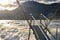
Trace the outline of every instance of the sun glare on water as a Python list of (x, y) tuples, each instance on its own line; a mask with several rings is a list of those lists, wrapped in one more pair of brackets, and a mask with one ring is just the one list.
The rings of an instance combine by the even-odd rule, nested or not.
[(13, 20), (0, 20), (0, 25), (7, 26), (12, 26), (8, 23), (10, 22), (13, 22)]

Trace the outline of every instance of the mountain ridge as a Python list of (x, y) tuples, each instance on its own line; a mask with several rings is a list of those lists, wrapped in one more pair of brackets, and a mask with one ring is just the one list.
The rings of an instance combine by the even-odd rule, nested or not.
[[(55, 12), (57, 8), (60, 6), (60, 3), (53, 3), (53, 4), (49, 4), (48, 6), (47, 4), (39, 3), (34, 1), (28, 1), (23, 3), (23, 4), (21, 4), (21, 5), (24, 9), (26, 13), (25, 13), (25, 16), (24, 16), (24, 13), (23, 10), (21, 9), (21, 7), (16, 8), (15, 10), (11, 11), (8, 12), (8, 13), (6, 12), (6, 13), (2, 12), (2, 13), (0, 13), (1, 14), (0, 19), (4, 18), (4, 19), (12, 19), (13, 20), (13, 19), (16, 19), (19, 20), (20, 18), (21, 20), (25, 20), (25, 16), (27, 17), (28, 20), (30, 18), (30, 13), (32, 13), (32, 14), (36, 19), (40, 19), (38, 18), (42, 12), (45, 16), (48, 17), (49, 19), (53, 19), (54, 14), (55, 15)], [(60, 11), (58, 11), (58, 14), (56, 15), (56, 18), (58, 18), (59, 19), (60, 18)], [(6, 15), (2, 15), (2, 13)], [(60, 8), (59, 9), (60, 10)], [(6, 14), (7, 13), (7, 14)]]

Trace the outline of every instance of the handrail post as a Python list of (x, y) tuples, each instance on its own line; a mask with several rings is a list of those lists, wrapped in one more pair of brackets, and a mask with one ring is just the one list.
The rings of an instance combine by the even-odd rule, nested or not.
[(58, 40), (57, 35), (58, 37), (58, 27), (56, 27), (56, 40)]
[(30, 20), (27, 21), (29, 26), (29, 31), (28, 40), (30, 40), (31, 29), (32, 25), (31, 27), (32, 21), (32, 19), (30, 15)]

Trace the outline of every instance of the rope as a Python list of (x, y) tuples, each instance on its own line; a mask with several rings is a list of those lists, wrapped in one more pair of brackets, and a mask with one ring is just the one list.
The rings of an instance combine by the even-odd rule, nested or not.
[(28, 40), (30, 39), (30, 31), (31, 27), (28, 20), (27, 19), (26, 14), (25, 16), (26, 12), (25, 9), (21, 6), (18, 0), (16, 0), (18, 4), (21, 9), (22, 11), (23, 9), (23, 13), (24, 17), (27, 21), (30, 27), (29, 26), (29, 31)]
[(56, 8), (54, 19), (56, 15), (59, 10), (60, 6), (59, 5), (57, 9)]

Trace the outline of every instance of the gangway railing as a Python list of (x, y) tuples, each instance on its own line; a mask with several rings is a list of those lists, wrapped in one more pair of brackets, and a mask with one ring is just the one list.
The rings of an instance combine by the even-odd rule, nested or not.
[[(35, 19), (31, 13), (31, 16), (36, 23), (37, 25), (38, 26), (32, 26), (32, 28), (35, 33), (36, 39), (39, 40), (50, 40), (50, 39), (42, 27), (43, 26), (41, 26), (37, 24), (37, 20), (36, 22)], [(40, 34), (41, 34), (41, 35), (40, 36)], [(43, 36), (42, 37), (42, 35), (43, 35)]]
[[(52, 21), (51, 19), (50, 21), (45, 15), (41, 14), (41, 16), (43, 16), (48, 22), (48, 19), (49, 21), (46, 25), (45, 23), (45, 27), (43, 23), (42, 25), (41, 21), (40, 23), (45, 29), (47, 33), (48, 30), (48, 33), (55, 39), (53, 40), (57, 40), (57, 31), (58, 31), (56, 27), (56, 37), (51, 33), (48, 27), (48, 26)], [(54, 15), (54, 17), (55, 17), (55, 16)]]
[[(23, 11), (23, 14), (25, 17), (23, 18), (27, 19), (26, 15), (24, 13), (26, 13), (24, 8), (20, 5), (19, 1), (17, 0), (17, 2), (19, 6), (19, 8), (20, 6)], [(28, 37), (29, 35), (28, 40), (29, 40), (30, 36), (30, 30), (32, 26), (29, 24), (30, 28), (29, 29), (29, 34)], [(43, 31), (41, 31), (46, 39), (47, 39), (46, 34), (45, 36), (46, 32), (45, 34)], [(44, 30), (42, 28), (40, 29), (40, 25), (37, 26), (40, 30)], [(51, 33), (52, 32), (48, 32), (54, 37), (55, 38)], [(47, 31), (48, 30), (49, 31), (47, 28), (47, 27), (45, 27)], [(34, 20), (36, 19), (32, 17)], [(41, 23), (43, 26), (43, 27), (45, 26)], [(27, 22), (29, 23), (28, 19)], [(38, 36), (39, 36), (39, 35), (38, 34)]]

